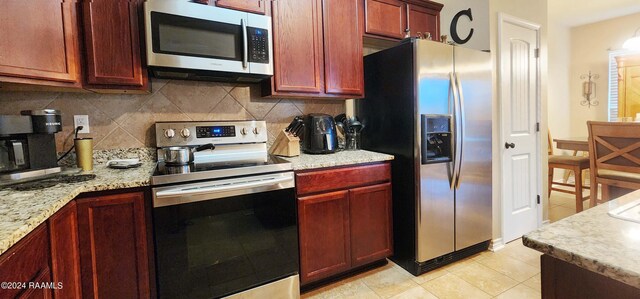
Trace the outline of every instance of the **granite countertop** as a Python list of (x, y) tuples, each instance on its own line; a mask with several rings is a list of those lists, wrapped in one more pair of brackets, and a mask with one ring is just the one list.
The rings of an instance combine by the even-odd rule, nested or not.
[[(153, 151), (144, 149), (128, 149), (122, 151), (129, 155), (133, 153), (143, 161), (142, 166), (137, 168), (122, 170), (106, 168), (106, 164), (98, 164), (94, 166), (94, 170), (84, 174), (95, 174), (96, 178), (90, 181), (66, 184), (59, 184), (52, 187), (31, 191), (18, 191), (7, 188), (0, 188), (0, 254), (4, 253), (21, 239), (80, 194), (86, 192), (110, 190), (149, 186), (151, 177), (156, 165), (153, 161)], [(394, 156), (361, 150), (360, 150), (358, 151), (344, 151), (327, 155), (311, 155), (303, 154), (298, 157), (284, 158), (292, 163), (294, 170), (298, 170), (377, 162), (392, 160)], [(116, 156), (127, 156), (117, 151), (108, 151), (104, 153), (94, 152), (94, 160), (98, 163), (104, 162)]]
[(83, 173), (92, 173), (96, 175), (95, 179), (89, 181), (69, 184), (60, 184), (52, 187), (31, 191), (17, 191), (8, 188), (0, 189), (0, 254), (3, 253), (81, 193), (86, 192), (110, 190), (146, 186), (150, 185), (150, 178), (156, 166), (156, 162), (144, 162), (140, 167), (126, 170), (110, 169), (105, 164), (95, 165), (93, 171)]
[(640, 223), (618, 219), (607, 215), (608, 211), (640, 198), (640, 191), (636, 191), (596, 207), (545, 226), (524, 236), (523, 241), (524, 245), (559, 259), (622, 282), (640, 289)]
[(296, 157), (280, 157), (292, 163), (294, 170), (302, 170), (349, 165), (386, 161), (393, 160), (395, 156), (363, 150), (349, 151), (340, 151), (333, 154), (316, 155), (301, 153), (301, 155)]

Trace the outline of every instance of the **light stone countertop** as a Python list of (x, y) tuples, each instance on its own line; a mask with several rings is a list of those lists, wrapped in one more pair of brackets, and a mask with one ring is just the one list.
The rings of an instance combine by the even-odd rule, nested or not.
[(81, 193), (147, 186), (150, 184), (150, 178), (156, 166), (156, 162), (145, 162), (137, 168), (123, 170), (107, 168), (105, 164), (95, 165), (93, 171), (84, 173), (92, 173), (96, 175), (95, 179), (85, 182), (66, 184), (60, 184), (52, 187), (31, 191), (16, 191), (8, 188), (0, 189), (0, 255), (54, 214)]
[(321, 168), (342, 166), (367, 163), (380, 162), (393, 160), (395, 156), (363, 150), (352, 151), (348, 151), (340, 151), (333, 154), (322, 154), (318, 155), (301, 153), (301, 155), (297, 157), (279, 157), (292, 163), (294, 170), (304, 170)]
[(523, 241), (524, 245), (564, 261), (622, 282), (640, 289), (640, 223), (618, 219), (607, 215), (608, 211), (640, 198), (640, 191), (636, 191), (619, 198), (545, 226), (524, 236)]

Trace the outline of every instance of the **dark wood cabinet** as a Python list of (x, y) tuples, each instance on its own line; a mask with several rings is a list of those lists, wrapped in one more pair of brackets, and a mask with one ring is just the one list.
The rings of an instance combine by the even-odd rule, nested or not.
[(289, 0), (272, 1), (274, 68), (274, 77), (263, 84), (263, 95), (275, 97), (310, 98), (358, 98), (364, 95), (363, 84), (362, 34), (359, 20), (361, 15), (359, 0), (311, 0), (307, 1)]
[(216, 0), (215, 5), (219, 7), (227, 8), (249, 12), (251, 13), (262, 14), (264, 15), (266, 12), (266, 7), (271, 0)]
[(82, 293), (84, 298), (149, 298), (151, 294), (150, 287), (149, 254), (153, 254), (148, 248), (147, 223), (148, 219), (145, 210), (145, 192), (135, 192), (78, 199), (78, 215), (82, 284)]
[[(49, 241), (47, 224), (41, 225), (11, 248), (0, 257), (0, 282), (6, 282), (11, 284), (6, 287), (0, 288), (0, 298), (52, 298), (52, 292), (51, 288), (38, 288), (30, 287), (30, 283), (52, 283), (52, 279), (49, 264), (50, 259), (49, 250)], [(59, 287), (56, 283), (55, 287)]]
[(359, 0), (323, 0), (323, 16), (325, 67), (325, 85), (326, 93), (340, 95), (351, 95), (358, 97), (364, 95), (363, 52), (362, 35), (359, 25)]
[(407, 3), (397, 0), (365, 0), (365, 33), (368, 34), (397, 39), (403, 39), (405, 35), (405, 29), (407, 29), (406, 7)]
[(443, 6), (433, 5), (426, 5), (431, 3), (425, 3), (425, 6), (414, 4), (409, 4), (408, 17), (409, 21), (408, 34), (413, 37), (418, 36), (426, 36), (428, 32), (434, 40), (440, 40), (440, 11)]
[(383, 260), (392, 254), (392, 224), (390, 166), (389, 162), (369, 165), (346, 167), (313, 171), (304, 171), (296, 174), (296, 185), (298, 197), (299, 234), (300, 248), (300, 271), (301, 283), (305, 285), (346, 272), (355, 268)]
[(79, 252), (77, 210), (76, 202), (72, 201), (55, 214), (48, 219), (50, 237), (51, 255), (51, 269), (53, 282), (63, 282), (63, 288), (54, 290), (54, 295), (56, 299), (69, 298), (82, 298), (81, 288), (80, 265), (80, 257)]
[(350, 234), (348, 190), (329, 193), (299, 198), (298, 204), (301, 277), (302, 283), (307, 283), (339, 273), (346, 271), (351, 267), (350, 244), (349, 238)]
[(115, 89), (149, 91), (148, 76), (144, 60), (144, 42), (141, 36), (143, 4), (143, 0), (83, 0), (82, 5), (83, 19), (84, 44), (86, 55), (85, 79), (86, 83), (85, 88), (99, 91), (103, 89)]
[(349, 216), (351, 228), (351, 250), (352, 266), (355, 267), (373, 262), (387, 257), (392, 254), (392, 224), (391, 193), (391, 183), (387, 183), (376, 185), (353, 189), (349, 190)]
[(365, 18), (364, 23), (365, 35), (371, 37), (379, 37), (398, 40), (408, 37), (425, 36), (429, 33), (433, 40), (440, 40), (440, 12), (443, 5), (435, 2), (423, 0), (363, 0), (365, 11)]
[(291, 93), (310, 93), (317, 94), (322, 93), (324, 86), (324, 69), (322, 32), (321, 30), (322, 18), (321, 3), (317, 0), (302, 1), (290, 0), (272, 2), (274, 64), (274, 76), (268, 91), (275, 95)]
[(7, 0), (2, 2), (2, 9), (0, 9), (0, 60), (0, 81), (4, 82), (36, 85), (79, 88), (81, 86), (80, 79), (80, 64), (78, 44), (78, 33), (76, 9), (76, 0), (47, 0), (35, 1)]

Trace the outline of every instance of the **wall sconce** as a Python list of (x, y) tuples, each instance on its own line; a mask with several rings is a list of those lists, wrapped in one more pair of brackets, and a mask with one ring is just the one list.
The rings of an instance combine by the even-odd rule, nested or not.
[(640, 27), (638, 28), (637, 28), (633, 36), (624, 42), (623, 47), (624, 49), (631, 50), (640, 50)]
[(594, 81), (599, 78), (599, 74), (592, 74), (590, 70), (589, 73), (581, 75), (579, 79), (586, 80), (582, 84), (582, 94), (584, 98), (580, 103), (582, 106), (586, 106), (590, 107), (592, 106), (596, 106), (600, 103), (596, 99), (596, 85)]

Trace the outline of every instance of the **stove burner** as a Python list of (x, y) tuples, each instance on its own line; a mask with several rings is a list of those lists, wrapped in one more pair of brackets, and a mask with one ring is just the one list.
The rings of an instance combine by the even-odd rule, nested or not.
[(72, 175), (58, 176), (42, 180), (23, 183), (18, 184), (7, 187), (17, 191), (30, 191), (43, 189), (52, 187), (62, 183), (67, 183), (65, 184), (83, 182), (95, 179), (97, 175), (93, 174), (86, 174), (82, 175)]

